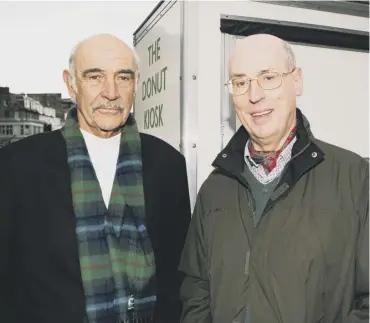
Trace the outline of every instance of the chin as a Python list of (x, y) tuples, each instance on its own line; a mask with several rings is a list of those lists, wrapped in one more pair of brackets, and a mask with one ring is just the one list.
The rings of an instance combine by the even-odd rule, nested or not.
[(255, 131), (253, 131), (255, 137), (259, 139), (266, 139), (272, 137), (277, 132), (272, 129), (268, 129), (264, 128), (266, 129), (255, 129)]
[(112, 131), (122, 126), (123, 124), (123, 122), (118, 122), (116, 123), (101, 123), (97, 123), (97, 126), (100, 130), (105, 131), (107, 132)]

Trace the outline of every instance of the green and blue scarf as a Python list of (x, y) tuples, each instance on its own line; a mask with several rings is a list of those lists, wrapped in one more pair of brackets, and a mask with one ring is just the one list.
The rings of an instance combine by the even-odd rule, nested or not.
[(100, 187), (82, 134), (79, 128), (77, 117), (77, 107), (70, 110), (62, 131), (66, 143), (71, 179), (73, 203), (76, 220), (76, 231), (79, 247), (79, 257), (86, 304), (86, 315), (84, 322), (94, 323), (139, 322), (152, 322), (153, 318), (156, 299), (155, 286), (155, 263), (154, 254), (145, 221), (145, 204), (143, 188), (142, 171), (141, 146), (140, 136), (134, 119), (131, 114), (122, 129), (118, 161), (109, 206), (105, 205)]

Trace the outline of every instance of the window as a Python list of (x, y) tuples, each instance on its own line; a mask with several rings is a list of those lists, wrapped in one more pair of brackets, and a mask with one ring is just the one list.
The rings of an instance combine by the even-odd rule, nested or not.
[(13, 135), (13, 125), (4, 125), (0, 126), (0, 134), (3, 135)]
[(24, 135), (30, 135), (31, 134), (30, 131), (30, 126), (29, 125), (25, 125)]
[(13, 135), (13, 125), (6, 125), (6, 135)]
[(25, 133), (24, 129), (24, 125), (20, 125), (20, 135), (24, 135)]

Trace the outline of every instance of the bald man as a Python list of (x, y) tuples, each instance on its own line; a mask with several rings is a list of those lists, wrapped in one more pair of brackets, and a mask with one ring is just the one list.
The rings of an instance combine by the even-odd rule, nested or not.
[(62, 73), (71, 98), (77, 103), (69, 112), (62, 130), (31, 136), (0, 150), (0, 253), (2, 257), (0, 264), (0, 321), (8, 323), (118, 323), (179, 322), (181, 311), (179, 298), (180, 280), (178, 266), (190, 220), (190, 206), (185, 161), (183, 156), (168, 144), (152, 136), (139, 133), (134, 117), (130, 112), (138, 82), (138, 63), (132, 50), (115, 36), (103, 34), (90, 37), (77, 45), (70, 56), (70, 68)]
[(214, 170), (200, 189), (179, 268), (185, 275), (180, 294), (183, 304), (182, 323), (341, 323), (368, 322), (369, 290), (368, 210), (369, 188), (369, 167), (367, 162), (358, 155), (316, 139), (311, 132), (308, 121), (296, 106), (296, 97), (302, 94), (302, 71), (296, 66), (293, 52), (289, 44), (274, 36), (261, 34), (248, 37), (240, 41), (230, 60), (230, 80), (227, 84), (238, 116), (242, 125), (213, 163)]

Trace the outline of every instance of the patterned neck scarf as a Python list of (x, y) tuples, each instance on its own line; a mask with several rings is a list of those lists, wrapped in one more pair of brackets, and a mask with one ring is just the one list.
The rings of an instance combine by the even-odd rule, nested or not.
[(249, 140), (248, 147), (250, 154), (250, 156), (256, 164), (262, 164), (267, 174), (271, 172), (276, 166), (278, 158), (279, 157), (281, 153), (294, 138), (296, 133), (296, 125), (291, 131), (282, 147), (278, 150), (276, 151), (272, 151), (268, 152), (260, 151), (255, 150), (251, 140)]
[(71, 176), (72, 194), (76, 223), (76, 232), (79, 245), (79, 257), (86, 304), (86, 315), (83, 322), (95, 323), (108, 322), (152, 322), (156, 299), (155, 288), (155, 259), (145, 222), (145, 208), (142, 177), (141, 146), (140, 136), (134, 118), (130, 115), (122, 130), (121, 139), (115, 177), (108, 209), (106, 208), (98, 181), (77, 121), (77, 110), (75, 106), (69, 113), (62, 131), (66, 143), (68, 159)]

